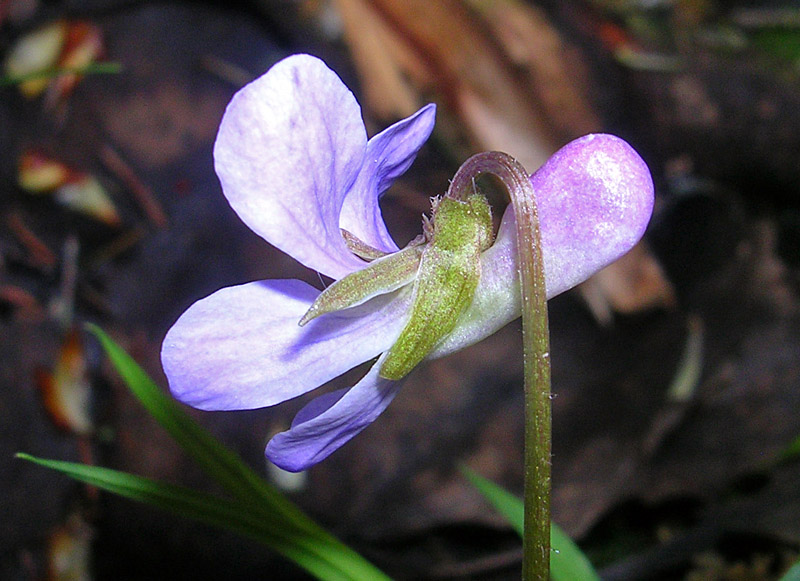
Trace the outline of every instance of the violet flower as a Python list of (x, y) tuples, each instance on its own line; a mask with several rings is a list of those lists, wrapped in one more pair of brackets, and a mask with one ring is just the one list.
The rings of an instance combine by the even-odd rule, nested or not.
[[(342, 229), (381, 254), (399, 251), (385, 226), (379, 206), (380, 195), (408, 168), (433, 129), (435, 106), (427, 106), (368, 140), (357, 100), (325, 63), (306, 54), (285, 59), (236, 94), (224, 114), (214, 149), (215, 165), (224, 193), (233, 209), (253, 231), (309, 268), (336, 280), (369, 266), (344, 239)], [(266, 447), (266, 457), (285, 470), (300, 471), (322, 460), (370, 424), (390, 403), (403, 383), (380, 377), (381, 362), (404, 329), (414, 297), (413, 281), (350, 307), (327, 313), (298, 325), (321, 291), (299, 280), (265, 280), (224, 288), (190, 306), (169, 331), (162, 346), (162, 362), (174, 397), (202, 410), (242, 410), (271, 406), (304, 394), (364, 362), (379, 359), (355, 386), (321, 395), (300, 410), (288, 431), (277, 434)], [(538, 204), (548, 298), (569, 289), (626, 252), (640, 239), (652, 211), (653, 185), (646, 165), (627, 143), (610, 135), (589, 135), (565, 146), (531, 177)], [(437, 343), (427, 358), (439, 357), (480, 341), (520, 315), (514, 216), (509, 205), (493, 244), (480, 254), (480, 275), (474, 297), (452, 331)]]

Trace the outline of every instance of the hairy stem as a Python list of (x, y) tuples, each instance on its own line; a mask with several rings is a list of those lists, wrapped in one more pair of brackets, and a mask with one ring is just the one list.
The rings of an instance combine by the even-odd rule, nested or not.
[(487, 152), (473, 156), (463, 164), (452, 180), (446, 196), (464, 200), (474, 189), (474, 179), (481, 174), (488, 173), (497, 176), (508, 190), (516, 220), (517, 234), (517, 247), (522, 309), (525, 398), (525, 421), (524, 498), (525, 502), (523, 579), (547, 581), (549, 577), (550, 561), (551, 426), (550, 368), (548, 318), (546, 304), (545, 276), (538, 215), (533, 189), (526, 171), (515, 159), (505, 153)]

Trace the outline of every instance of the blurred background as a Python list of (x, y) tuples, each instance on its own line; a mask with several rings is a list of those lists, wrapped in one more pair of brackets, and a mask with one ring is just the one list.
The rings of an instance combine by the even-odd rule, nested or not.
[[(0, 579), (299, 579), (296, 568), (248, 541), (106, 495), (12, 457), (17, 452), (107, 466), (212, 491), (207, 480), (132, 399), (81, 324), (97, 322), (165, 386), (158, 358), (161, 339), (185, 307), (220, 287), (260, 278), (300, 278), (318, 286), (319, 278), (251, 233), (229, 209), (214, 174), (211, 151), (220, 116), (233, 93), (285, 55), (307, 51), (326, 60), (358, 97), (371, 135), (430, 101), (439, 104), (435, 134), (407, 173), (381, 202), (391, 231), (401, 245), (417, 235), (431, 196), (443, 193), (460, 163), (477, 151), (499, 149), (514, 155), (532, 172), (567, 141), (589, 132), (612, 132), (628, 140), (648, 162), (656, 183), (656, 212), (644, 241), (622, 260), (550, 304), (554, 400), (553, 519), (580, 542), (606, 579), (774, 579), (797, 558), (800, 545), (800, 465), (795, 461), (800, 420), (800, 3), (697, 0), (249, 0), (190, 2), (127, 0), (0, 0), (0, 421)], [(286, 428), (304, 400), (251, 412), (192, 414), (324, 525), (397, 579), (516, 579), (519, 575), (522, 545), (457, 471), (462, 463), (520, 494), (522, 486), (521, 330), (517, 322), (468, 350), (420, 367), (383, 417), (352, 442), (306, 474), (290, 478), (265, 464), (262, 450), (269, 435)], [(30, 71), (88, 67), (92, 74), (30, 79)], [(353, 373), (333, 383), (353, 384)]]

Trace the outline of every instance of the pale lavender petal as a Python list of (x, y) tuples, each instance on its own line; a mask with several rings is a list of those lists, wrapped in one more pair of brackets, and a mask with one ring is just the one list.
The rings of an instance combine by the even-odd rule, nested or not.
[(367, 146), (366, 133), (358, 103), (336, 74), (317, 58), (307, 55), (294, 55), (279, 62), (265, 74), (240, 90), (230, 102), (222, 119), (214, 150), (215, 166), (225, 195), (233, 209), (250, 228), (269, 242), (310, 268), (337, 279), (365, 265), (347, 249), (340, 234), (339, 215), (345, 196), (361, 171)]
[(341, 227), (348, 230), (370, 245), (386, 252), (393, 252), (398, 249), (388, 232), (382, 217), (379, 202), (380, 195), (401, 175), (406, 171), (413, 162), (419, 150), (431, 134), (435, 123), (435, 105), (431, 104), (424, 107), (411, 116), (396, 123), (370, 139), (368, 143), (364, 166), (355, 183), (345, 199), (340, 220)]
[[(575, 140), (557, 152), (531, 178), (537, 200), (544, 256), (547, 294), (550, 298), (577, 285), (630, 250), (643, 235), (652, 213), (653, 201), (653, 184), (647, 165), (624, 140), (611, 135), (595, 134)], [(495, 244), (482, 255), (482, 273), (474, 301), (453, 332), (435, 351), (431, 357), (439, 357), (485, 338), (521, 314), (516, 252), (515, 219), (510, 205), (504, 216)]]
[(342, 398), (351, 388), (348, 387), (336, 390), (317, 396), (299, 410), (293, 419), (290, 428), (305, 422), (311, 420), (326, 411)]
[(373, 422), (388, 406), (400, 389), (402, 382), (381, 379), (378, 374), (382, 361), (382, 356), (361, 381), (348, 390), (341, 390), (321, 396), (310, 403), (299, 412), (290, 429), (273, 437), (266, 449), (266, 457), (282, 469), (294, 472), (304, 470), (326, 458)]
[(224, 288), (192, 305), (168, 332), (162, 346), (162, 362), (173, 396), (186, 403), (203, 410), (250, 409), (273, 405), (309, 391), (363, 362), (379, 355), (392, 345), (404, 326), (411, 292), (403, 290), (374, 299), (364, 305), (315, 319), (303, 327), (298, 327), (298, 321), (320, 292), (298, 280), (269, 280)]

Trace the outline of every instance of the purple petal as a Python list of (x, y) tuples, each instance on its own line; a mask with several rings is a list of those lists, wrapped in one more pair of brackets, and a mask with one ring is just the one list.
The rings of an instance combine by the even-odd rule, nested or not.
[(435, 105), (431, 104), (421, 109), (413, 115), (396, 123), (370, 139), (368, 143), (364, 166), (355, 184), (345, 199), (340, 220), (341, 227), (348, 230), (370, 245), (386, 252), (393, 252), (398, 249), (387, 230), (380, 211), (379, 202), (380, 195), (401, 175), (406, 171), (413, 162), (419, 150), (431, 134), (435, 121)]
[[(577, 285), (630, 250), (643, 235), (652, 213), (653, 201), (653, 184), (647, 165), (626, 142), (614, 136), (603, 134), (586, 136), (571, 142), (552, 156), (531, 178), (537, 200), (544, 256), (548, 299)], [(510, 205), (504, 216), (495, 244), (482, 255), (482, 273), (473, 303), (454, 331), (436, 350), (431, 357), (439, 357), (481, 340), (519, 316), (521, 312), (516, 251), (516, 225)]]
[(318, 59), (308, 55), (295, 55), (278, 62), (265, 74), (243, 88), (233, 97), (222, 119), (214, 150), (215, 166), (226, 198), (243, 221), (260, 236), (308, 267), (337, 279), (365, 265), (347, 249), (340, 234), (339, 217), (344, 198), (361, 171), (367, 146), (366, 133), (358, 103), (336, 74)]
[(368, 426), (386, 409), (400, 389), (402, 382), (391, 381), (380, 378), (378, 374), (383, 357), (381, 358), (360, 382), (348, 390), (341, 390), (321, 396), (311, 402), (299, 412), (290, 429), (273, 437), (266, 449), (266, 457), (282, 469), (294, 472), (304, 470), (323, 460)]
[(167, 333), (162, 348), (162, 362), (173, 396), (186, 403), (203, 410), (251, 409), (273, 405), (309, 391), (363, 362), (375, 357), (390, 347), (398, 336), (405, 322), (410, 292), (402, 291), (374, 299), (364, 305), (315, 319), (302, 328), (297, 322), (320, 292), (298, 280), (267, 280), (222, 289), (192, 305)]
[(530, 178), (537, 197), (545, 258), (547, 294), (553, 296), (573, 287), (628, 252), (642, 238), (652, 213), (654, 198), (652, 179), (647, 165), (629, 144), (614, 135), (594, 134), (575, 140), (554, 154), (547, 163)]

